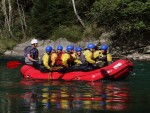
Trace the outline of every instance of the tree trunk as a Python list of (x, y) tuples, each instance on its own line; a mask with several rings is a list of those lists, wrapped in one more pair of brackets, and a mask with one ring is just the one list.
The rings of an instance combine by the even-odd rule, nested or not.
[(24, 11), (21, 4), (19, 4), (18, 0), (17, 0), (18, 12), (20, 17), (20, 21), (22, 30), (22, 32), (25, 39), (26, 37), (25, 29), (27, 29), (26, 21), (25, 20)]
[(76, 1), (72, 0), (73, 7), (75, 14), (77, 17), (79, 21), (83, 27), (84, 29), (85, 27), (85, 26), (82, 20), (78, 14), (76, 10), (75, 2)]
[(7, 12), (6, 1), (4, 0), (2, 0), (2, 9), (4, 16), (5, 20), (4, 23), (5, 29), (9, 32), (10, 36), (14, 38), (11, 28), (12, 28), (12, 9), (11, 2), (12, 1), (8, 0), (8, 15)]

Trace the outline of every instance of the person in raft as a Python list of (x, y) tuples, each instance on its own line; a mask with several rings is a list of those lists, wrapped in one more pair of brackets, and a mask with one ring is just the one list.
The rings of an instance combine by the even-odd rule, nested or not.
[(25, 63), (28, 65), (32, 65), (36, 67), (37, 63), (38, 65), (39, 56), (39, 52), (37, 48), (38, 44), (38, 40), (37, 39), (33, 39), (32, 41), (31, 39), (31, 45), (26, 47), (25, 47), (24, 51)]
[(63, 46), (59, 45), (57, 47), (56, 54), (57, 52), (57, 56), (55, 60), (55, 66), (62, 66), (63, 68), (62, 58), (62, 54), (64, 54), (63, 50)]
[(99, 61), (105, 62), (103, 63), (104, 65), (102, 66), (106, 66), (112, 63), (112, 57), (110, 53), (108, 52), (108, 48), (109, 48), (107, 44), (103, 44), (101, 47), (101, 53), (99, 57)]
[(55, 64), (56, 62), (57, 54), (55, 50), (56, 49), (52, 49), (50, 57), (51, 61), (51, 65), (52, 67), (57, 66)]
[(80, 47), (76, 47), (75, 51), (76, 51), (75, 59), (74, 63), (75, 61), (75, 65), (79, 65), (79, 66), (83, 64), (85, 64), (85, 57), (82, 53), (82, 48)]
[(66, 52), (62, 54), (61, 59), (63, 67), (67, 68), (66, 69), (72, 66), (73, 64), (74, 66), (74, 59), (72, 55), (74, 51), (74, 46), (70, 45), (69, 44), (66, 48)]
[(87, 46), (87, 50), (85, 50), (83, 54), (85, 57), (86, 62), (87, 62), (89, 67), (91, 67), (91, 70), (97, 68), (98, 67), (95, 60), (93, 59), (95, 58), (93, 58), (96, 46), (92, 43), (89, 43)]
[(66, 71), (66, 72), (75, 71), (82, 71), (80, 70), (84, 71), (87, 67), (87, 65), (85, 65), (85, 58), (83, 54), (82, 53), (82, 48), (80, 47), (76, 47), (75, 50), (75, 56), (74, 61), (74, 65), (70, 66)]
[(42, 62), (40, 66), (40, 71), (43, 72), (47, 72), (51, 71), (52, 68), (51, 65), (52, 62), (51, 59), (50, 55), (51, 57), (52, 47), (51, 46), (48, 46), (45, 48), (45, 52), (42, 58)]

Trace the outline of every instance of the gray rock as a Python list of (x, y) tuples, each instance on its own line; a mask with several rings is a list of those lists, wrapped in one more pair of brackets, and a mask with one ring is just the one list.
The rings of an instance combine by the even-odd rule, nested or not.
[(146, 54), (150, 54), (150, 46), (148, 46), (144, 48), (144, 53)]
[[(84, 40), (77, 43), (74, 43), (70, 42), (64, 38), (59, 38), (59, 39), (55, 41), (51, 40), (39, 40), (38, 45), (38, 49), (41, 56), (44, 52), (45, 51), (45, 47), (49, 45), (50, 46), (51, 46), (55, 49), (56, 49), (58, 45), (62, 45), (64, 48), (65, 51), (67, 45), (71, 45), (69, 44), (76, 46), (74, 47), (78, 46), (82, 46), (80, 47), (84, 48), (86, 47), (88, 43), (92, 43), (97, 44), (98, 42), (98, 40), (89, 40), (91, 41)], [(30, 41), (30, 40), (23, 43), (19, 44), (15, 47), (14, 48), (13, 50), (4, 52), (4, 55), (17, 56), (23, 56), (24, 54), (24, 49), (25, 47), (30, 45)]]
[(5, 55), (9, 56), (10, 55), (12, 54), (12, 51), (8, 50), (9, 51), (5, 51), (4, 54)]
[(99, 38), (100, 43), (102, 44), (106, 44), (111, 45), (113, 41), (112, 41), (111, 37), (115, 35), (115, 33), (113, 32), (106, 32), (108, 33), (105, 32), (103, 33), (102, 34)]
[(127, 58), (137, 60), (150, 60), (150, 54), (143, 54), (136, 52), (135, 53), (128, 55), (127, 54)]

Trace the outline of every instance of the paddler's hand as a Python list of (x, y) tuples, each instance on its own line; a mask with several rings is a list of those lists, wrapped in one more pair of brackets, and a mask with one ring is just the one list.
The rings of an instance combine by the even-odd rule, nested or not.
[(49, 71), (52, 71), (52, 68), (49, 68)]
[(97, 61), (96, 64), (98, 67), (103, 67), (105, 63), (104, 61)]
[(96, 63), (93, 64), (94, 67), (98, 67), (98, 64)]

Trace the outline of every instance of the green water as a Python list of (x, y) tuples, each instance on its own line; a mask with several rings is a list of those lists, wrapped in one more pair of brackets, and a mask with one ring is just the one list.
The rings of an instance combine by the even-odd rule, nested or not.
[(150, 113), (150, 70), (149, 65), (150, 67), (150, 62), (142, 61), (134, 61), (134, 70), (132, 74), (126, 79), (122, 81), (103, 81), (91, 83), (85, 82), (73, 82), (51, 81), (27, 80), (23, 79), (19, 71), (21, 66), (14, 69), (10, 69), (6, 68), (6, 63), (12, 60), (17, 60), (21, 61), (23, 59), (17, 58), (4, 58), (0, 57), (0, 113), (101, 113), (105, 112), (106, 113)]

